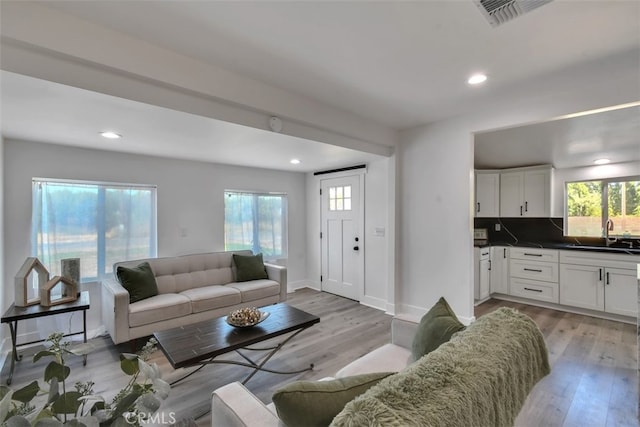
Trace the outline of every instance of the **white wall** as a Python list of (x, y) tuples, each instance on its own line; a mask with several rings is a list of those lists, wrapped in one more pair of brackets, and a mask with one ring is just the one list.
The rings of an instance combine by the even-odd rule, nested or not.
[[(398, 209), (399, 245), (397, 255), (399, 270), (396, 312), (419, 317), (442, 296), (447, 299), (456, 313), (465, 321), (473, 319), (473, 279), (472, 246), (473, 194), (472, 190), (473, 152), (472, 133), (539, 121), (573, 113), (640, 100), (638, 56), (636, 52), (611, 56), (608, 60), (563, 70), (529, 85), (530, 92), (516, 87), (478, 113), (464, 117), (439, 122), (403, 132), (398, 150), (399, 205)], [(501, 98), (520, 101), (501, 102)]]
[[(11, 140), (5, 140), (4, 167), (6, 188), (3, 196), (5, 208), (4, 244), (13, 249), (5, 253), (5, 273), (2, 277), (4, 284), (12, 284), (14, 275), (30, 252), (31, 192), (31, 179), (35, 177), (150, 184), (157, 185), (158, 213), (158, 257), (224, 249), (224, 210), (223, 193), (224, 189), (287, 192), (289, 207), (289, 239), (288, 278), (292, 286), (306, 278), (306, 236), (305, 175), (301, 173), (285, 172), (127, 154)], [(91, 285), (91, 305), (88, 328), (93, 330), (101, 325), (99, 284)], [(1, 309), (6, 309), (13, 300), (13, 287), (5, 285), (5, 300)], [(33, 324), (26, 329), (21, 329), (22, 334), (33, 330)], [(187, 236), (181, 237), (181, 228), (186, 228)]]
[(10, 304), (5, 302), (9, 300), (8, 292), (13, 286), (13, 277), (7, 283), (4, 272), (4, 229), (4, 196), (5, 192), (4, 187), (4, 176), (5, 172), (4, 163), (4, 139), (2, 135), (0, 135), (0, 278), (5, 284), (4, 288), (0, 293), (0, 309), (5, 310)]
[[(389, 302), (393, 303), (393, 286), (394, 258), (393, 247), (389, 244), (395, 240), (395, 227), (390, 214), (395, 208), (394, 203), (390, 203), (390, 195), (395, 187), (395, 178), (393, 165), (395, 161), (395, 156), (387, 158), (382, 158), (367, 164), (367, 171), (364, 177), (365, 217), (364, 230), (365, 256), (363, 293), (361, 303), (387, 311), (393, 312), (393, 306), (388, 306)], [(307, 261), (308, 285), (316, 289), (320, 289), (321, 256), (319, 235), (320, 231), (320, 199), (319, 195), (320, 179), (332, 176), (326, 175), (315, 176), (309, 173), (306, 180), (307, 200)], [(383, 227), (385, 231), (385, 236), (374, 236), (374, 227)], [(390, 288), (392, 299), (389, 298)]]

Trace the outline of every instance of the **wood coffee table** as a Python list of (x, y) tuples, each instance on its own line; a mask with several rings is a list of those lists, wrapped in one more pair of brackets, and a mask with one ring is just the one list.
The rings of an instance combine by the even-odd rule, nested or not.
[[(263, 371), (278, 374), (293, 374), (313, 369), (313, 364), (304, 369), (285, 372), (268, 369), (264, 366), (287, 342), (306, 329), (320, 321), (319, 317), (282, 303), (259, 308), (262, 311), (270, 313), (269, 317), (256, 326), (241, 328), (233, 327), (226, 322), (226, 316), (194, 324), (154, 333), (159, 346), (171, 364), (174, 369), (201, 365), (187, 375), (171, 383), (172, 385), (194, 374), (208, 364), (232, 364), (252, 368), (252, 372), (242, 381), (243, 385), (259, 371)], [(278, 344), (264, 348), (254, 348), (249, 346), (290, 333)], [(246, 362), (242, 362), (227, 360), (214, 360), (219, 356), (233, 351), (237, 352)], [(252, 360), (239, 350), (269, 352), (258, 361)]]

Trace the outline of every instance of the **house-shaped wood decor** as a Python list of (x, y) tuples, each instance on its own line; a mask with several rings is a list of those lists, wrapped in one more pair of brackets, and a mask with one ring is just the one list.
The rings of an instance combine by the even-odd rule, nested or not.
[[(77, 284), (71, 279), (60, 276), (55, 276), (44, 285), (44, 286), (40, 288), (40, 305), (47, 307), (74, 301), (78, 298), (77, 292), (78, 288)], [(62, 285), (61, 294), (59, 298), (52, 299), (51, 296), (52, 292), (58, 285)]]
[(15, 306), (20, 307), (24, 307), (40, 303), (39, 292), (31, 292), (36, 295), (30, 295), (29, 291), (31, 289), (31, 279), (33, 274), (37, 274), (38, 280), (38, 289), (41, 289), (49, 280), (49, 272), (37, 258), (33, 257), (29, 257), (25, 261), (15, 277), (14, 285)]

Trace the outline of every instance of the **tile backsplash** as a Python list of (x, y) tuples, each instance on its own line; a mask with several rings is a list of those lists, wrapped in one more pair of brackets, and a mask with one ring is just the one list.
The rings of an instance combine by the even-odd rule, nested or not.
[[(486, 228), (488, 231), (488, 241), (493, 244), (503, 243), (508, 244), (512, 244), (516, 243), (525, 244), (530, 243), (534, 244), (543, 243), (568, 243), (588, 245), (604, 245), (604, 238), (580, 237), (576, 238), (563, 236), (563, 217), (554, 217), (552, 218), (474, 218), (474, 228)], [(640, 239), (632, 239), (634, 242), (634, 247), (640, 247)], [(496, 223), (500, 225), (500, 231), (495, 230)], [(628, 242), (631, 239), (623, 239)]]

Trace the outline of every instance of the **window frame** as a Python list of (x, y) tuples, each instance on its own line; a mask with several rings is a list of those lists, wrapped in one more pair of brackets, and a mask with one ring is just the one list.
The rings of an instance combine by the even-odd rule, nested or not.
[[(157, 185), (103, 181), (33, 177), (32, 180), (32, 200), (34, 200), (33, 187), (36, 183), (49, 183), (73, 186), (73, 185), (91, 187), (98, 187), (98, 206), (100, 206), (100, 199), (104, 202), (106, 195), (106, 190), (122, 188), (125, 189), (132, 189), (151, 190), (151, 200), (150, 237), (149, 258), (153, 258), (157, 257), (158, 250), (157, 191)], [(89, 277), (81, 276), (81, 283), (95, 282), (113, 276), (112, 272), (106, 272), (106, 262), (107, 258), (106, 243), (106, 214), (103, 208), (103, 212), (97, 212), (96, 229), (97, 236), (96, 259), (97, 260), (96, 271), (97, 276), (93, 276)], [(37, 251), (38, 244), (37, 239), (38, 232), (36, 227), (35, 208), (32, 204), (31, 229), (31, 250), (32, 256), (38, 256)]]
[[(634, 181), (640, 181), (640, 175), (634, 175), (632, 176), (605, 178), (582, 179), (582, 180), (565, 181), (564, 190), (564, 227), (563, 234), (565, 237), (586, 238), (604, 238), (604, 229), (609, 218), (609, 184)], [(586, 182), (601, 182), (601, 198), (600, 202), (601, 214), (601, 236), (586, 236), (572, 235), (568, 233), (569, 226), (568, 221), (569, 217), (568, 186), (575, 183), (582, 183)], [(622, 234), (616, 234), (610, 233), (609, 237), (636, 239), (640, 238), (640, 235), (633, 235), (625, 236)]]
[[(281, 218), (282, 223), (281, 224), (282, 233), (281, 250), (280, 254), (274, 255), (268, 255), (263, 253), (263, 259), (273, 261), (280, 259), (288, 259), (288, 232), (289, 218), (288, 195), (286, 192), (264, 191), (238, 190), (228, 189), (223, 190), (223, 246), (225, 250), (232, 250), (227, 248), (227, 235), (226, 228), (227, 224), (226, 207), (226, 202), (228, 194), (251, 195), (258, 198), (262, 196), (274, 196), (281, 197), (284, 202), (284, 218)], [(254, 244), (251, 248), (241, 249), (244, 250), (250, 250), (257, 254), (255, 242)], [(254, 240), (255, 241), (256, 230), (253, 230)], [(256, 224), (256, 219), (254, 218), (251, 220)]]

